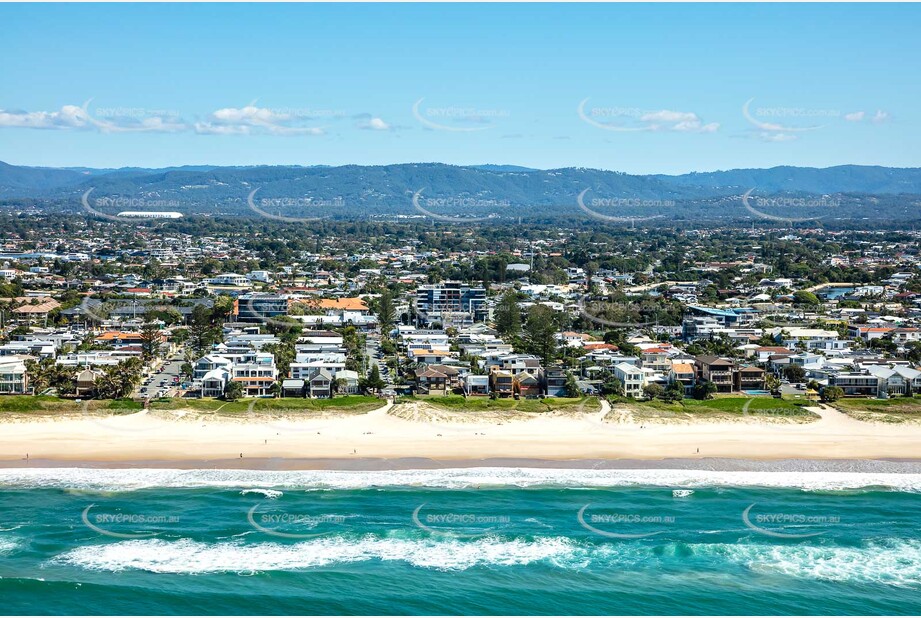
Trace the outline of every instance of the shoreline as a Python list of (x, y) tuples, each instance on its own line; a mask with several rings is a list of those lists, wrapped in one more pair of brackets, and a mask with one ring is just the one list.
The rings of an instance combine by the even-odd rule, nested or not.
[(371, 472), (425, 470), (455, 470), (488, 468), (615, 471), (665, 470), (723, 472), (832, 472), (921, 474), (921, 458), (839, 459), (770, 459), (714, 458), (687, 459), (679, 458), (647, 459), (573, 459), (569, 460), (506, 458), (439, 460), (422, 458), (373, 459), (254, 458), (247, 460), (232, 459), (218, 460), (150, 460), (78, 461), (54, 459), (35, 459), (15, 461), (0, 461), (0, 469), (70, 469), (77, 468), (107, 470), (227, 470), (284, 472), (292, 471)]
[(321, 417), (244, 417), (233, 419), (185, 413), (71, 417), (0, 422), (0, 467), (72, 466), (95, 467), (158, 467), (252, 469), (405, 469), (409, 467), (469, 467), (471, 462), (499, 462), (499, 466), (579, 466), (582, 461), (598, 467), (614, 461), (626, 466), (642, 461), (646, 467), (665, 461), (693, 461), (699, 466), (718, 461), (781, 462), (788, 461), (921, 461), (921, 425), (874, 423), (857, 420), (827, 406), (810, 407), (820, 418), (810, 423), (781, 422), (752, 418), (663, 422), (637, 421), (604, 404), (599, 412), (571, 414), (536, 414), (497, 418), (472, 413), (416, 407), (411, 418), (392, 413), (391, 403), (365, 414)]

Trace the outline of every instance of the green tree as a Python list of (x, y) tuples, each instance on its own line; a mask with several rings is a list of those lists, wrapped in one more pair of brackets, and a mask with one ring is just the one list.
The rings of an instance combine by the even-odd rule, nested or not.
[(717, 390), (716, 385), (712, 382), (704, 380), (696, 383), (693, 388), (693, 395), (695, 399), (704, 400), (712, 399)]
[(795, 383), (802, 382), (806, 376), (806, 372), (802, 365), (791, 363), (785, 367), (783, 371), (784, 375), (790, 382)]
[(373, 392), (377, 392), (384, 388), (386, 385), (382, 378), (381, 379), (379, 368), (377, 364), (372, 364), (371, 368), (366, 379), (363, 380), (362, 388), (367, 391)]
[(654, 399), (662, 397), (665, 391), (665, 389), (660, 385), (655, 383), (651, 383), (644, 386), (643, 389), (644, 396), (648, 399)]
[(581, 391), (578, 386), (577, 381), (575, 377), (571, 372), (567, 372), (565, 387), (566, 391), (566, 396), (572, 398), (576, 398), (582, 395)]
[(842, 388), (837, 386), (827, 386), (822, 390), (821, 395), (823, 401), (831, 403), (836, 401), (844, 396), (844, 392)]
[(525, 336), (525, 351), (539, 357), (545, 366), (550, 365), (557, 355), (558, 314), (553, 310), (539, 303), (529, 308), (524, 328)]
[(382, 333), (389, 333), (393, 326), (395, 317), (395, 310), (393, 294), (389, 289), (385, 289), (378, 298), (377, 307), (377, 315), (380, 328)]
[(806, 291), (798, 291), (793, 293), (794, 302), (797, 304), (808, 305), (813, 306), (822, 304), (819, 299), (814, 293)]
[(151, 311), (145, 314), (145, 321), (142, 326), (140, 333), (143, 358), (148, 361), (158, 356), (161, 348), (162, 340), (162, 332), (160, 326), (157, 321), (157, 317), (156, 313)]
[(220, 327), (216, 327), (213, 321), (213, 315), (211, 311), (203, 305), (199, 304), (194, 307), (189, 320), (188, 333), (188, 338), (189, 344), (199, 355), (207, 353), (213, 344), (220, 341), (221, 335)]
[(230, 381), (225, 387), (223, 395), (223, 399), (230, 402), (236, 401), (244, 396), (244, 390), (242, 385), (240, 382)]
[(619, 397), (623, 397), (625, 392), (623, 382), (612, 374), (607, 374), (601, 385), (601, 392), (605, 395), (613, 395)]
[(682, 401), (685, 395), (683, 383), (677, 380), (675, 380), (668, 385), (661, 397), (666, 403), (674, 403)]
[(521, 329), (521, 312), (517, 302), (517, 294), (513, 291), (509, 291), (501, 297), (494, 311), (494, 321), (497, 332), (502, 336), (515, 337), (519, 336)]
[(131, 394), (141, 381), (143, 366), (141, 359), (137, 358), (131, 358), (114, 365), (105, 367), (101, 375), (97, 377), (94, 384), (97, 396), (102, 399), (118, 399), (127, 397)]
[(290, 366), (296, 357), (296, 350), (293, 344), (279, 343), (281, 344), (268, 344), (263, 346), (262, 351), (273, 354), (275, 359), (276, 366), (280, 376), (288, 377), (290, 373)]

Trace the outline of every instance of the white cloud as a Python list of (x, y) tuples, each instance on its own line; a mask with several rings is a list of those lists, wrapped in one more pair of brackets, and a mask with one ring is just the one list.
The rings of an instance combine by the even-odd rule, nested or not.
[(90, 119), (85, 108), (72, 105), (65, 105), (59, 111), (51, 112), (40, 111), (36, 112), (31, 112), (12, 110), (0, 110), (0, 127), (11, 127), (41, 129), (82, 129), (91, 127)]
[(640, 121), (646, 123), (646, 129), (652, 131), (670, 131), (690, 133), (712, 133), (719, 129), (720, 124), (714, 122), (705, 124), (697, 114), (692, 112), (684, 112), (669, 110), (660, 110), (646, 113), (640, 116)]
[(368, 120), (360, 124), (359, 127), (363, 129), (382, 131), (387, 131), (391, 129), (391, 125), (386, 122), (382, 119), (378, 117), (372, 117)]
[(127, 117), (114, 117), (110, 120), (91, 119), (92, 124), (103, 133), (146, 132), (169, 133), (183, 132), (189, 129), (189, 125), (179, 118), (172, 116), (151, 116), (138, 119)]
[(198, 122), (194, 126), (195, 132), (200, 134), (223, 135), (246, 135), (251, 134), (251, 127), (243, 125), (226, 125)]
[(865, 112), (863, 111), (856, 112), (845, 114), (844, 119), (851, 122), (858, 122), (863, 120), (865, 116)]
[(252, 104), (240, 108), (221, 108), (212, 113), (206, 122), (197, 122), (194, 127), (196, 132), (202, 134), (233, 135), (247, 135), (264, 133), (274, 135), (320, 135), (324, 133), (323, 129), (318, 127), (306, 127), (299, 124), (303, 119), (288, 113), (280, 113), (268, 108), (260, 108)]
[(145, 116), (139, 114), (137, 109), (133, 115), (110, 114), (104, 119), (96, 118), (87, 110), (88, 102), (82, 106), (66, 105), (56, 112), (35, 112), (0, 110), (0, 127), (8, 127), (67, 130), (81, 129), (86, 130), (95, 129), (103, 133), (130, 132), (177, 132), (187, 130), (189, 126), (178, 117), (153, 114)]
[[(325, 131), (319, 127), (303, 126), (308, 118), (306, 114), (280, 112), (267, 108), (261, 108), (251, 104), (241, 108), (222, 108), (215, 111), (204, 120), (191, 124), (183, 120), (177, 113), (139, 108), (96, 108), (92, 114), (88, 109), (89, 101), (82, 106), (66, 105), (59, 110), (51, 112), (43, 111), (32, 112), (0, 109), (0, 128), (7, 127), (66, 130), (96, 130), (102, 133), (144, 132), (175, 133), (193, 130), (200, 134), (233, 135), (267, 134), (274, 135), (322, 135)], [(391, 127), (379, 119), (371, 119), (372, 128), (385, 130)]]
[(882, 123), (888, 121), (890, 117), (888, 112), (881, 110), (877, 110), (876, 114), (875, 114), (871, 120), (875, 123)]

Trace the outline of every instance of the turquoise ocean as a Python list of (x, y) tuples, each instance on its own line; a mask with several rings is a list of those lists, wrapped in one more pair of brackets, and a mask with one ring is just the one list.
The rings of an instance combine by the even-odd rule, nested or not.
[(921, 614), (921, 474), (889, 473), (495, 468), (377, 471), (280, 471), (45, 468), (0, 470), (0, 614)]

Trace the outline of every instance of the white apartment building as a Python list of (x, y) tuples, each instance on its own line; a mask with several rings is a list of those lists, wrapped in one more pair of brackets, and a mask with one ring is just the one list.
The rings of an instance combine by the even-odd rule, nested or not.
[(26, 394), (28, 385), (26, 368), (25, 364), (26, 358), (15, 356), (5, 356), (0, 359), (0, 394)]
[(627, 363), (621, 362), (613, 366), (612, 369), (615, 376), (623, 384), (624, 390), (624, 394), (629, 397), (639, 398), (643, 396), (644, 374), (642, 369)]

